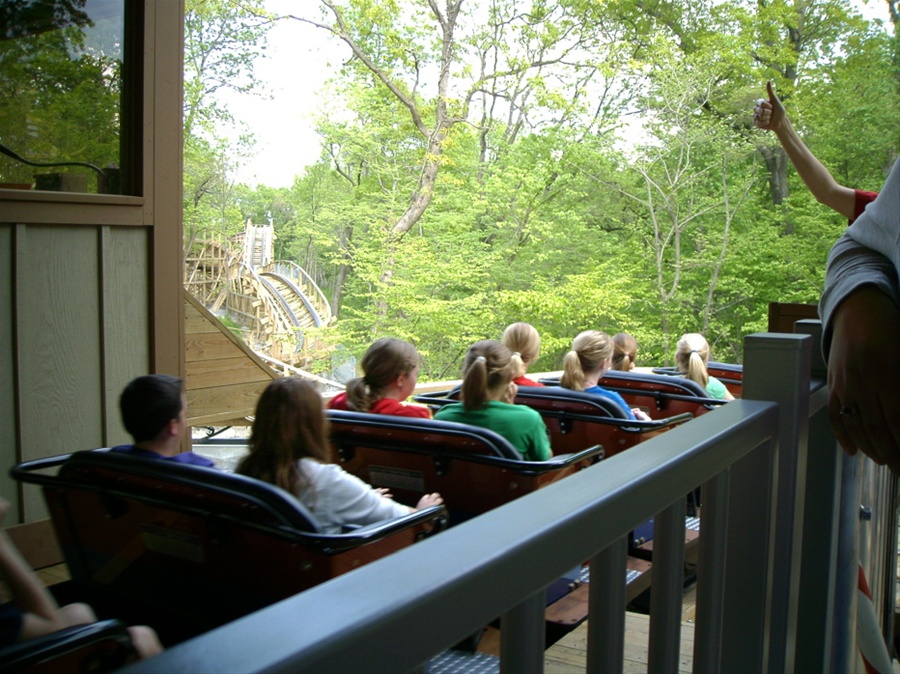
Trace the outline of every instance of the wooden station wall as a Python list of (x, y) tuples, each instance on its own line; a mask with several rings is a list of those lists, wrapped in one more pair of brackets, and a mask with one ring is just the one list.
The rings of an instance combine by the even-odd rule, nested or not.
[(35, 487), (22, 488), (8, 477), (8, 468), (18, 462), (127, 440), (117, 410), (118, 393), (131, 377), (149, 372), (164, 372), (184, 376), (182, 277), (182, 70), (184, 6), (182, 0), (144, 0), (131, 42), (142, 46), (131, 61), (140, 83), (123, 134), (133, 137), (137, 197), (0, 189), (0, 494), (14, 505), (4, 525), (44, 518), (43, 498)]
[(183, 294), (185, 306), (185, 338), (187, 407), (188, 425), (193, 426), (216, 425), (248, 425), (246, 417), (253, 415), (258, 398), (267, 384), (278, 376), (266, 363), (185, 290)]

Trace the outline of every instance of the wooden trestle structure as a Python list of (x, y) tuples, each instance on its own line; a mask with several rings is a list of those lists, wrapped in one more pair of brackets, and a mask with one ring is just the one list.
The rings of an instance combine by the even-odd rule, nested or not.
[(293, 262), (274, 260), (274, 233), (272, 225), (259, 226), (248, 221), (243, 234), (227, 239), (210, 239), (192, 244), (185, 256), (185, 289), (213, 314), (239, 330), (243, 338), (255, 352), (295, 367), (308, 365), (312, 348), (306, 332), (311, 328), (323, 327), (332, 321), (331, 307), (318, 285), (300, 266)]
[(272, 226), (257, 226), (248, 221), (244, 233), (235, 237), (204, 240), (191, 245), (185, 255), (185, 313), (188, 422), (190, 426), (241, 425), (243, 419), (252, 414), (258, 396), (268, 382), (280, 375), (269, 365), (276, 362), (280, 369), (298, 373), (314, 359), (316, 342), (308, 330), (325, 326), (333, 320), (330, 305), (319, 287), (297, 263), (274, 260), (274, 234)]

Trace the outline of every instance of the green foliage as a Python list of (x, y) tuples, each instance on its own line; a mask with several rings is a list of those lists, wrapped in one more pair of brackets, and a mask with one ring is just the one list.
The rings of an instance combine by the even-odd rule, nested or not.
[[(197, 213), (193, 224), (274, 220), (277, 255), (304, 266), (331, 298), (339, 320), (315, 335), (324, 348), (339, 344), (357, 356), (378, 336), (393, 335), (415, 343), (424, 357), (423, 381), (457, 377), (465, 349), (477, 339), (498, 338), (507, 324), (523, 319), (535, 325), (543, 337), (542, 355), (533, 370), (557, 370), (575, 335), (585, 329), (632, 332), (638, 340), (640, 365), (668, 364), (682, 332), (704, 331), (717, 359), (740, 362), (744, 335), (765, 329), (768, 302), (817, 302), (827, 253), (846, 223), (817, 203), (790, 169), (784, 201), (774, 206), (764, 154), (776, 141), (752, 127), (751, 108), (773, 78), (801, 135), (843, 184), (877, 190), (900, 147), (895, 41), (882, 28), (865, 23), (836, 0), (719, 3), (553, 0), (530, 3), (500, 0), (482, 5), (467, 1), (452, 41), (451, 86), (441, 98), (436, 89), (444, 44), (431, 5), (411, 0), (346, 0), (317, 18), (303, 19), (336, 31), (337, 15), (360, 52), (346, 61), (316, 125), (323, 139), (323, 155), (287, 189), (224, 187), (216, 207)], [(438, 164), (428, 207), (401, 238), (391, 229), (417, 196), (429, 160)], [(196, 174), (186, 172), (186, 182), (228, 168), (219, 142), (196, 146)], [(439, 154), (432, 142), (423, 128), (440, 134)], [(449, 123), (435, 127), (442, 105)], [(634, 117), (643, 121), (638, 132), (625, 123)]]
[[(0, 142), (27, 159), (36, 162), (86, 162), (101, 168), (119, 164), (119, 111), (121, 88), (121, 47), (103, 24), (92, 31), (90, 41), (85, 38), (85, 28), (77, 24), (68, 27), (0, 41), (0, 102)], [(94, 171), (78, 168), (34, 168), (0, 155), (0, 182), (31, 183), (33, 174), (55, 171), (74, 171), (88, 174), (88, 188), (96, 185)]]
[(262, 87), (254, 75), (254, 61), (264, 53), (266, 33), (271, 26), (271, 19), (256, 2), (236, 3), (226, 0), (187, 0), (185, 10), (184, 145), (184, 208), (185, 250), (189, 249), (193, 242), (212, 233), (228, 236), (242, 230), (244, 220), (238, 202), (238, 195), (230, 175), (252, 145), (252, 138), (244, 134), (236, 140), (230, 140), (225, 130), (234, 126), (232, 116), (216, 97), (217, 91), (232, 90), (246, 94), (258, 93)]

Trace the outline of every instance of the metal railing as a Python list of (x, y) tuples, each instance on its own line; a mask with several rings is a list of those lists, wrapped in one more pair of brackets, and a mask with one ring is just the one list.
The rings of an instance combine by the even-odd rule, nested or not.
[[(169, 650), (162, 655), (129, 668), (132, 672), (277, 672), (407, 672), (419, 669), (428, 659), (500, 616), (501, 634), (501, 672), (543, 672), (545, 588), (570, 568), (589, 559), (591, 563), (587, 661), (588, 672), (623, 671), (626, 534), (649, 517), (655, 518), (648, 666), (650, 672), (677, 672), (682, 610), (685, 495), (701, 485), (703, 500), (697, 584), (694, 672), (851, 671), (855, 656), (854, 641), (858, 522), (858, 458), (841, 457), (823, 414), (826, 394), (817, 357), (818, 343), (809, 335), (761, 335), (748, 336), (745, 346), (744, 397), (581, 472), (399, 552)], [(893, 521), (893, 489), (883, 515)], [(889, 563), (869, 573), (893, 574)], [(262, 563), (247, 573), (266, 573)]]

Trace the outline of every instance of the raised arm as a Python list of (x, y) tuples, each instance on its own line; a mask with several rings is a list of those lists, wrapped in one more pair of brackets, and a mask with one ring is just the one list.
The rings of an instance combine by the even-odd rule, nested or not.
[(767, 81), (768, 100), (760, 98), (754, 110), (754, 119), (758, 128), (774, 132), (798, 173), (810, 191), (819, 202), (831, 208), (851, 220), (855, 217), (855, 190), (839, 184), (824, 165), (812, 154), (802, 141), (794, 129), (782, 103), (774, 92), (771, 81)]

